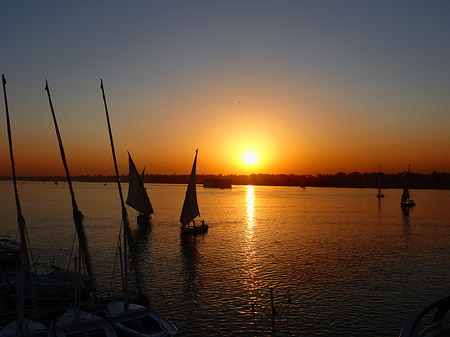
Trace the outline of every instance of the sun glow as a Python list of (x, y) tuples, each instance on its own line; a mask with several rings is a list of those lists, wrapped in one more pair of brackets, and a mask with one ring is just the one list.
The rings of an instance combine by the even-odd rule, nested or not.
[(246, 151), (242, 156), (242, 160), (245, 164), (250, 166), (254, 165), (259, 161), (259, 157), (258, 154), (252, 151)]

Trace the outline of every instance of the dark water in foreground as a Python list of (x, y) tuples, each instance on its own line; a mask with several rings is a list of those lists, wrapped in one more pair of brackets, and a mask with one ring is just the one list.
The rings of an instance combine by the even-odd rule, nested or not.
[[(178, 223), (186, 185), (148, 184), (147, 189), (156, 212), (151, 228), (140, 228), (135, 224), (136, 212), (128, 210), (133, 233), (138, 245), (139, 258), (147, 292), (154, 307), (170, 318), (171, 313), (184, 336), (221, 335), (262, 336), (271, 335), (271, 324), (266, 315), (271, 313), (269, 287), (274, 287), (275, 303), (278, 308), (289, 289), (292, 302), (282, 307), (277, 335), (376, 336), (397, 336), (405, 319), (417, 305), (450, 289), (450, 223), (450, 191), (412, 190), (411, 195), (418, 204), (408, 214), (401, 211), (399, 204), (401, 190), (384, 190), (386, 197), (378, 203), (375, 189), (355, 189), (235, 186), (230, 190), (205, 189), (198, 185), (198, 199), (202, 216), (211, 225), (208, 234), (185, 240), (180, 237)], [(66, 266), (75, 233), (67, 184), (28, 182), (19, 184), (20, 196), (35, 260), (46, 262), (54, 258), (62, 266)], [(74, 187), (79, 207), (85, 217), (85, 224), (97, 278), (105, 295), (110, 289), (118, 235), (121, 223), (120, 206), (115, 184), (75, 183)], [(0, 181), (0, 234), (15, 236), (17, 224), (12, 185), (10, 181)], [(170, 307), (169, 313), (161, 293)]]

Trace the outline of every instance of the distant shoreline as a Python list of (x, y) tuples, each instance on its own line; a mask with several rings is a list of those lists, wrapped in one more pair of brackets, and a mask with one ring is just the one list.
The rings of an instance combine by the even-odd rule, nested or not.
[[(319, 174), (315, 176), (309, 175), (277, 174), (225, 175), (197, 175), (197, 184), (203, 184), (203, 179), (231, 179), (233, 185), (287, 186), (310, 187), (336, 187), (359, 188), (377, 188), (378, 178), (378, 173), (363, 173), (355, 172), (348, 174), (340, 172), (336, 174)], [(450, 189), (450, 173), (441, 172), (443, 173), (434, 172), (430, 174), (411, 173), (408, 181), (409, 189), (441, 189), (446, 190)], [(144, 183), (151, 183), (187, 184), (189, 179), (189, 175), (172, 175), (152, 174), (144, 176)], [(405, 173), (398, 173), (396, 174), (381, 174), (381, 188), (403, 188), (404, 185)], [(86, 182), (95, 182), (112, 183), (116, 181), (115, 176), (89, 175), (80, 175), (71, 177), (73, 181)], [(64, 176), (44, 176), (28, 177), (20, 176), (17, 180), (24, 181), (41, 181), (62, 182), (67, 180)], [(128, 175), (122, 175), (119, 179), (123, 182), (128, 182)], [(11, 177), (2, 176), (0, 180), (11, 180)]]

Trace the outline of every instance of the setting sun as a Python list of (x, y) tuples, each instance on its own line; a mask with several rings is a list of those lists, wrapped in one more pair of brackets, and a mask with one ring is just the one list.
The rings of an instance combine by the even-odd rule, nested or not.
[(246, 151), (242, 156), (242, 160), (245, 164), (250, 166), (255, 164), (258, 162), (259, 158), (258, 154), (254, 152), (250, 151)]

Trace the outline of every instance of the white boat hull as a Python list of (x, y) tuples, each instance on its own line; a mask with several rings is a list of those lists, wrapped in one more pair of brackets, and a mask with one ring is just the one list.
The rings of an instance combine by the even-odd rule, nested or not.
[(113, 301), (108, 304), (106, 315), (116, 330), (122, 335), (133, 337), (154, 337), (173, 336), (179, 333), (177, 328), (165, 318), (155, 311), (147, 307), (131, 303), (128, 310), (124, 310), (124, 302), (119, 300)]
[(91, 313), (85, 312), (80, 310), (79, 315), (79, 320), (77, 320), (77, 309), (71, 308), (60, 317), (58, 319), (52, 331), (52, 336), (58, 337), (75, 336), (98, 336), (115, 337), (117, 336), (115, 330), (107, 320)]

